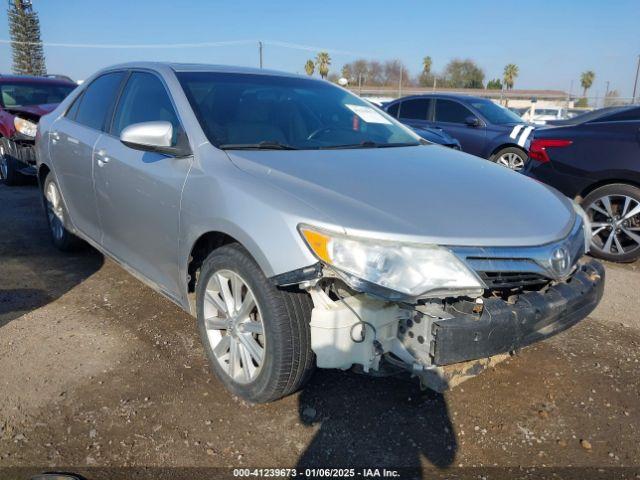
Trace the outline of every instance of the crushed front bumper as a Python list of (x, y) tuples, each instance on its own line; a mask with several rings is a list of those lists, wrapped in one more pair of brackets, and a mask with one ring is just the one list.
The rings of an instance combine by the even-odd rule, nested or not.
[(33, 139), (29, 138), (25, 138), (21, 135), (17, 135), (14, 137), (1, 139), (4, 149), (5, 155), (15, 161), (19, 172), (25, 175), (36, 175), (36, 159), (34, 143)]
[(604, 268), (598, 261), (586, 259), (578, 265), (577, 270), (568, 281), (551, 285), (545, 292), (529, 292), (517, 295), (512, 303), (498, 298), (485, 299), (481, 313), (457, 314), (451, 318), (432, 322), (429, 351), (433, 365), (440, 366), (491, 357), (503, 353), (510, 352), (552, 336), (567, 329), (586, 317), (595, 309), (603, 295), (605, 273)]

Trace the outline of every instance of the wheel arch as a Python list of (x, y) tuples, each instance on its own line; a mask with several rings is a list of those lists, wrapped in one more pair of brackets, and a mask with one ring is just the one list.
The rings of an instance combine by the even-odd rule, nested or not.
[(528, 156), (526, 149), (514, 142), (508, 142), (504, 143), (501, 143), (497, 146), (492, 149), (488, 157), (490, 159), (491, 159), (501, 150), (505, 148), (510, 148), (510, 147), (519, 149), (523, 152)]
[(629, 185), (640, 189), (640, 181), (633, 180), (620, 178), (614, 178), (612, 179), (606, 179), (600, 180), (589, 185), (576, 195), (575, 200), (580, 201), (588, 195), (599, 188), (611, 185), (620, 184), (625, 185)]
[(213, 251), (225, 245), (232, 243), (236, 243), (243, 247), (263, 272), (267, 276), (271, 276), (271, 266), (263, 252), (244, 232), (234, 229), (212, 228), (200, 233), (193, 241), (189, 242), (190, 246), (186, 256), (186, 261), (182, 260), (182, 274), (184, 289), (190, 310), (195, 316), (195, 294), (198, 275), (202, 264), (208, 255)]

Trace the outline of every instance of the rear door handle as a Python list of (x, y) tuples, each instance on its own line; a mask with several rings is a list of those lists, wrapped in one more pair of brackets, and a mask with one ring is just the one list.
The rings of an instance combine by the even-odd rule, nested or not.
[(96, 157), (97, 163), (99, 167), (104, 167), (108, 162), (109, 164), (110, 158), (107, 156), (107, 152), (103, 149), (97, 151), (95, 155)]

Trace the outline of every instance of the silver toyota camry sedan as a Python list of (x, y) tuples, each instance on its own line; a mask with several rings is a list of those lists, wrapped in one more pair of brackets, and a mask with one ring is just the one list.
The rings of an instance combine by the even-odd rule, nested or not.
[(466, 379), (505, 354), (565, 330), (592, 312), (603, 294), (604, 272), (599, 263), (587, 258), (586, 217), (580, 208), (557, 192), (519, 174), (464, 153), (430, 144), (366, 101), (327, 81), (263, 70), (201, 65), (138, 63), (111, 67), (95, 74), (39, 123), (36, 141), (38, 175), (53, 243), (65, 252), (86, 241), (197, 318), (198, 328), (214, 373), (230, 391), (252, 402), (268, 402), (298, 390), (316, 368), (357, 369), (362, 372), (414, 375), (426, 387), (441, 390), (455, 384), (461, 371)]

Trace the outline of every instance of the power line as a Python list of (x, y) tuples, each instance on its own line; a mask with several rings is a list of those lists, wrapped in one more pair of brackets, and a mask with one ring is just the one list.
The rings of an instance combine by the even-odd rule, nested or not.
[[(317, 52), (324, 51), (337, 55), (367, 56), (368, 55), (356, 52), (305, 45), (279, 41), (275, 40), (271, 41), (243, 40), (234, 40), (230, 41), (205, 42), (185, 43), (143, 44), (116, 44), (82, 43), (42, 42), (41, 46), (56, 48), (76, 48), (99, 49), (165, 49), (188, 48), (205, 48), (244, 45), (255, 45), (257, 41), (263, 45), (306, 51)], [(0, 39), (0, 44), (8, 44), (40, 45), (40, 43), (36, 42), (16, 42), (6, 39)]]

